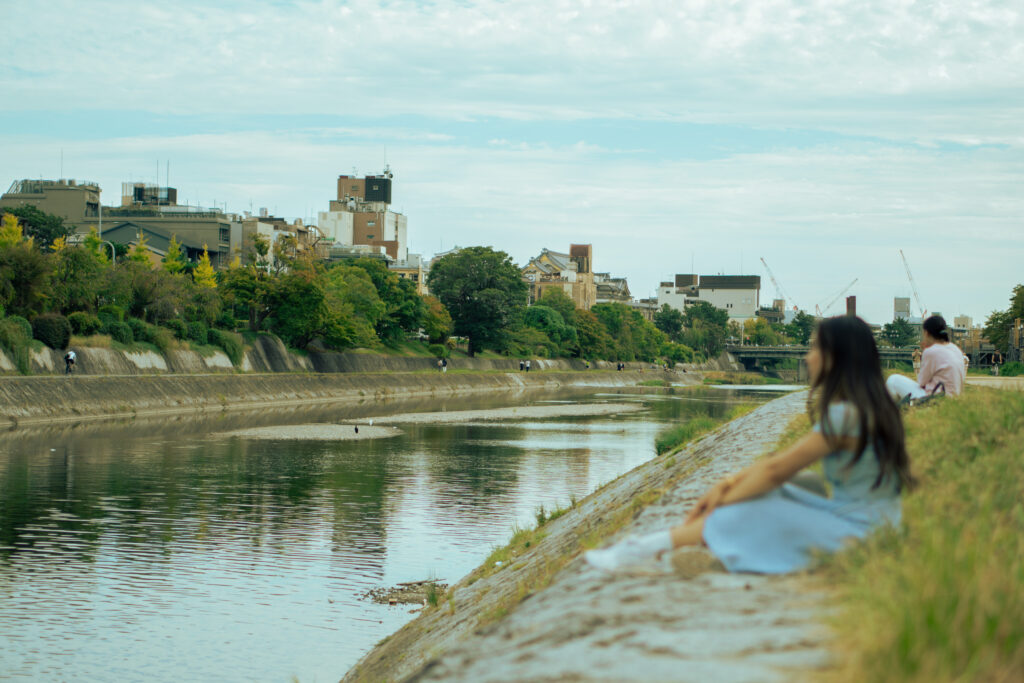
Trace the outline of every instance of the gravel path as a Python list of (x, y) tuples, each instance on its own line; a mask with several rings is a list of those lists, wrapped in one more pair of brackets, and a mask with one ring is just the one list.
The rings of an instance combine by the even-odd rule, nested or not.
[(820, 624), (826, 596), (823, 589), (805, 574), (776, 577), (727, 574), (705, 550), (689, 549), (612, 576), (591, 568), (578, 556), (554, 576), (549, 585), (524, 599), (500, 620), (479, 619), (521, 582), (529, 571), (563, 553), (579, 553), (579, 541), (599, 520), (627, 507), (638, 493), (669, 481), (675, 469), (688, 475), (613, 537), (662, 529), (678, 522), (695, 499), (714, 481), (752, 461), (773, 445), (793, 416), (804, 408), (805, 394), (799, 393), (776, 399), (688, 447), (671, 461), (660, 457), (623, 476), (547, 527), (547, 537), (519, 563), (474, 582), (462, 581), (455, 589), (448, 609), (424, 614), (364, 658), (345, 680), (496, 681), (786, 681), (805, 678), (809, 670), (827, 666), (826, 632)]

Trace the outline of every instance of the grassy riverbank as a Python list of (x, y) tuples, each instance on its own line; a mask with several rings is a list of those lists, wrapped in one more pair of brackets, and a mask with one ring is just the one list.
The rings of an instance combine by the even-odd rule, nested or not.
[(1021, 448), (1024, 443), (1024, 394), (969, 388), (961, 398), (941, 400), (911, 411), (905, 417), (909, 450), (920, 487), (904, 498), (904, 523), (901, 529), (880, 532), (871, 539), (829, 559), (826, 568), (828, 581), (837, 586), (839, 611), (834, 618), (839, 665), (829, 678), (845, 681), (1024, 681), (1024, 502), (1021, 491)]

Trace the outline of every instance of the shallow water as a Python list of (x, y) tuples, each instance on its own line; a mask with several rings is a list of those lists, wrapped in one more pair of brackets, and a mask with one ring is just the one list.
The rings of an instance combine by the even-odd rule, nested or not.
[[(770, 393), (700, 388), (514, 396), (267, 411), (209, 417), (79, 425), (5, 433), (0, 450), (0, 677), (40, 680), (196, 680), (335, 681), (375, 643), (412, 618), (407, 607), (378, 606), (360, 597), (367, 589), (431, 577), (454, 583), (508, 539), (513, 525), (532, 525), (536, 508), (564, 505), (652, 457), (655, 434), (670, 423), (698, 414), (724, 415), (735, 403), (770, 399)], [(231, 430), (274, 425), (342, 422), (391, 413), (487, 408), (508, 405), (543, 405), (548, 401), (636, 403), (644, 410), (623, 414), (436, 424), (397, 423), (403, 433), (393, 438), (359, 441), (252, 440), (227, 435)]]

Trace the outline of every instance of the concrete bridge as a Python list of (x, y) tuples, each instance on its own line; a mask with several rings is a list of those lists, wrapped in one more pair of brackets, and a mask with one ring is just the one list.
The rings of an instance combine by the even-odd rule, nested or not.
[[(797, 380), (806, 378), (806, 369), (802, 361), (810, 347), (797, 345), (779, 346), (727, 345), (724, 349), (731, 354), (749, 370), (762, 370), (767, 362), (789, 359), (798, 359)], [(878, 350), (882, 363), (896, 361), (911, 363), (913, 348), (901, 348), (882, 347)]]

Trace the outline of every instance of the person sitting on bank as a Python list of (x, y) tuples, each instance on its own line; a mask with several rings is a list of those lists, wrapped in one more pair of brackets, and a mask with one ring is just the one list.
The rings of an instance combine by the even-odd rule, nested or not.
[(944, 393), (948, 395), (958, 395), (962, 392), (966, 373), (964, 355), (960, 349), (950, 341), (949, 330), (944, 319), (938, 315), (927, 318), (922, 325), (921, 345), (922, 349), (920, 368), (917, 374), (917, 381), (901, 375), (891, 375), (885, 384), (891, 395), (897, 400), (922, 398), (937, 393)]
[[(590, 565), (609, 572), (683, 546), (705, 545), (731, 572), (783, 573), (807, 568), (817, 551), (836, 552), (848, 539), (863, 538), (879, 526), (901, 522), (901, 493), (913, 485), (901, 416), (882, 379), (880, 359), (870, 327), (857, 317), (841, 316), (821, 321), (806, 360), (814, 401), (809, 411), (815, 424), (812, 431), (790, 447), (757, 462), (711, 487), (690, 511), (684, 523), (670, 529), (627, 539), (606, 549), (588, 551), (584, 557)], [(820, 460), (833, 492), (829, 499), (788, 483), (797, 472)]]

